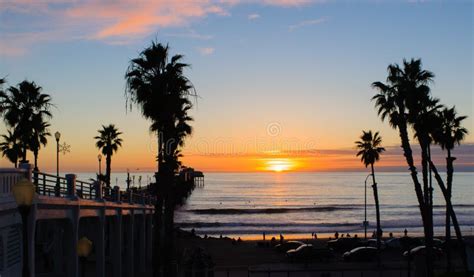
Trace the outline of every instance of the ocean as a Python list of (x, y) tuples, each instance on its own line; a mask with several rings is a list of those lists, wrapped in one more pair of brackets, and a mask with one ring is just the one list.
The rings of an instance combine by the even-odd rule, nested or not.
[[(311, 237), (311, 233), (315, 233), (319, 236), (331, 236), (335, 232), (361, 235), (364, 231), (363, 225), (364, 217), (364, 184), (367, 174), (362, 172), (292, 173), (278, 172), (280, 173), (205, 173), (205, 187), (196, 188), (185, 205), (177, 209), (175, 221), (179, 227), (188, 230), (194, 229), (198, 235), (261, 238), (264, 231), (268, 238), (282, 234), (287, 237)], [(381, 225), (385, 235), (392, 231), (396, 235), (401, 235), (406, 227), (409, 234), (422, 235), (422, 227), (420, 214), (412, 182), (408, 172), (398, 173), (376, 173), (380, 201)], [(455, 173), (453, 185), (453, 201), (456, 213), (464, 235), (474, 235), (474, 173)], [(435, 235), (444, 234), (445, 216), (444, 199), (433, 178), (434, 196), (434, 215)], [(369, 223), (368, 232), (370, 236), (375, 229), (375, 210), (371, 177), (367, 182), (367, 219)], [(135, 185), (138, 185), (138, 176), (142, 175), (143, 185), (152, 173), (135, 173), (136, 177)], [(118, 177), (122, 185), (126, 174), (117, 174), (112, 177), (112, 185)], [(87, 175), (79, 174), (78, 179)]]

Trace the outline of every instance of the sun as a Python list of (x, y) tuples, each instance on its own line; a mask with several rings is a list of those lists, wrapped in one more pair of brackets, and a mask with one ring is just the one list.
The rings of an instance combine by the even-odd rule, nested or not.
[(289, 159), (268, 159), (270, 160), (266, 160), (265, 165), (266, 163), (265, 170), (269, 171), (280, 172), (291, 170), (294, 166), (294, 162)]

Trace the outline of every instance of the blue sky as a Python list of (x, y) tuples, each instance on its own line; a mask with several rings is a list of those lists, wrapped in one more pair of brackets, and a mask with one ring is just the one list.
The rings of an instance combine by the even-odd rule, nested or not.
[[(147, 156), (140, 164), (153, 165), (154, 137), (148, 133), (148, 122), (141, 118), (138, 110), (126, 113), (123, 77), (129, 61), (153, 40), (170, 44), (173, 53), (182, 53), (192, 66), (187, 73), (194, 84), (200, 96), (193, 115), (195, 119), (195, 133), (188, 143), (187, 153), (201, 154), (200, 143), (215, 144), (223, 141), (238, 146), (257, 137), (268, 143), (267, 129), (272, 123), (279, 126), (279, 138), (300, 148), (308, 144), (317, 149), (344, 149), (352, 147), (362, 129), (379, 129), (387, 145), (399, 145), (397, 133), (379, 120), (370, 101), (375, 92), (370, 87), (371, 82), (385, 79), (387, 65), (394, 62), (401, 63), (403, 58), (422, 58), (424, 67), (436, 74), (433, 92), (445, 105), (456, 105), (459, 113), (470, 117), (465, 123), (469, 130), (473, 130), (473, 21), (473, 3), (469, 1), (309, 1), (305, 0), (251, 1), (141, 1), (135, 7), (132, 1), (78, 1), (73, 4), (44, 2), (33, 4), (28, 1), (6, 1), (0, 6), (0, 76), (6, 76), (10, 86), (26, 79), (33, 80), (44, 88), (44, 92), (51, 94), (57, 109), (53, 111), (52, 131), (60, 130), (73, 151), (65, 159), (66, 166), (87, 170), (94, 161), (96, 154), (92, 139), (101, 124), (114, 123), (125, 133), (124, 149), (117, 155), (118, 163), (122, 168)], [(54, 157), (54, 146), (51, 142), (40, 157), (49, 165)], [(252, 153), (260, 152), (254, 145), (245, 150)], [(219, 152), (216, 146), (207, 152)], [(4, 132), (6, 126), (0, 125), (0, 132)], [(474, 142), (472, 134), (466, 140)]]

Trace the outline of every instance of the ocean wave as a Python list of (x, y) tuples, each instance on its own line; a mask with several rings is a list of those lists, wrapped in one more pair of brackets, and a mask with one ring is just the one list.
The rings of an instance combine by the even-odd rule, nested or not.
[(290, 208), (258, 208), (250, 209), (244, 208), (246, 209), (236, 208), (227, 208), (219, 209), (215, 208), (203, 209), (195, 209), (187, 210), (187, 212), (198, 214), (228, 214), (226, 215), (233, 214), (273, 214), (288, 213), (311, 212), (326, 212), (340, 210), (351, 210), (355, 207), (347, 205), (349, 206), (324, 206), (312, 207)]
[(293, 223), (289, 225), (285, 223), (239, 223), (217, 222), (184, 222), (180, 223), (176, 223), (178, 227), (189, 228), (198, 228), (221, 227), (225, 227), (236, 228), (243, 227), (241, 228), (252, 227), (260, 227), (277, 228), (282, 227), (305, 228), (312, 228), (316, 226), (323, 227), (356, 227), (362, 224), (360, 223), (352, 223), (348, 222), (344, 223), (336, 223), (314, 224), (309, 224)]

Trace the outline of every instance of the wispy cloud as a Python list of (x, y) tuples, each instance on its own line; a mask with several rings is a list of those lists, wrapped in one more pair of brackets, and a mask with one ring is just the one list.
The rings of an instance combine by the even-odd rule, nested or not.
[(296, 24), (288, 26), (290, 31), (304, 27), (314, 25), (318, 25), (328, 21), (328, 19), (327, 17), (324, 17), (316, 19), (302, 21)]
[[(41, 42), (66, 41), (75, 39), (88, 40), (98, 40), (113, 44), (123, 44), (135, 42), (163, 29), (173, 27), (180, 27), (189, 28), (196, 21), (211, 16), (229, 16), (233, 6), (240, 4), (247, 4), (271, 6), (286, 8), (298, 7), (325, 1), (323, 0), (213, 0), (187, 1), (165, 0), (146, 1), (124, 0), (105, 1), (97, 0), (43, 0), (39, 1), (25, 0), (1, 0), (0, 15), (2, 19), (0, 30), (3, 40), (8, 36), (22, 37), (33, 34), (32, 38), (41, 36), (44, 32), (61, 34), (58, 36), (46, 36), (40, 39)], [(2, 41), (2, 49), (8, 50), (0, 51), (0, 55), (20, 55), (27, 52), (37, 41), (22, 38), (22, 41), (9, 40), (8, 45)], [(169, 34), (167, 36), (183, 37), (202, 40), (211, 39), (212, 36), (199, 34), (193, 31), (188, 32)], [(248, 16), (249, 20), (256, 20), (260, 16), (256, 13)], [(15, 49), (15, 45), (21, 45), (21, 49)], [(17, 30), (29, 30), (27, 33)]]
[(255, 20), (261, 17), (260, 16), (260, 15), (256, 13), (251, 13), (253, 14), (249, 14), (248, 17), (249, 20)]
[(201, 40), (208, 40), (213, 39), (213, 36), (211, 35), (207, 35), (201, 34), (192, 29), (187, 30), (189, 31), (178, 33), (167, 33), (164, 35), (170, 37), (185, 38)]
[(215, 52), (215, 48), (211, 47), (200, 47), (196, 49), (198, 50), (198, 51), (201, 55), (206, 56), (213, 54)]
[(314, 0), (263, 0), (263, 3), (269, 5), (281, 6), (286, 7), (294, 7), (307, 5), (316, 2), (326, 2), (324, 1), (318, 0), (320, 1)]

